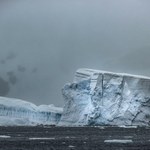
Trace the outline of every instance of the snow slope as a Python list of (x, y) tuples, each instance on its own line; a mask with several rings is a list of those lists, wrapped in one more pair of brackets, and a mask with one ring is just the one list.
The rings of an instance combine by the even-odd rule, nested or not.
[(55, 107), (54, 105), (45, 105), (37, 106), (33, 104), (22, 100), (9, 98), (1, 97), (0, 98), (0, 125), (36, 125), (41, 124), (45, 125), (56, 124), (58, 123), (61, 117), (62, 111), (63, 111), (62, 108)]
[(66, 84), (62, 90), (63, 95), (65, 102), (64, 111), (60, 121), (58, 125), (150, 125), (150, 79), (149, 77), (133, 75), (121, 73), (115, 73), (103, 71), (88, 69), (85, 68), (77, 70), (73, 83)]

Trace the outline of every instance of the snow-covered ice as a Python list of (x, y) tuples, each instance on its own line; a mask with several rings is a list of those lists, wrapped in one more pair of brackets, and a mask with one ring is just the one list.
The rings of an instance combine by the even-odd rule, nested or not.
[(77, 70), (73, 83), (66, 84), (62, 90), (63, 95), (65, 102), (64, 110), (59, 125), (67, 125), (72, 126), (77, 125), (75, 126), (82, 125), (114, 125), (135, 126), (139, 125), (141, 126), (146, 125), (146, 126), (150, 125), (150, 78), (143, 76), (133, 75), (122, 73), (115, 73), (103, 71), (88, 69), (85, 68)]
[(61, 108), (56, 107), (53, 105), (45, 105), (37, 106), (33, 104), (32, 103), (17, 99), (8, 98), (4, 97), (0, 97), (0, 125), (3, 126), (22, 125), (37, 125), (41, 124), (46, 125), (56, 124), (59, 122), (63, 109)]

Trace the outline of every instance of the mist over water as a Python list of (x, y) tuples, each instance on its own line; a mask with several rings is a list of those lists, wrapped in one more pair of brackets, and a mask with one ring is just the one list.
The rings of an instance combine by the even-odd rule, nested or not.
[(150, 76), (150, 58), (150, 11), (149, 7), (150, 3), (148, 0), (94, 0), (95, 1), (87, 0), (42, 0), (44, 1), (36, 0), (13, 0), (15, 1), (7, 0), (3, 1), (0, 1), (0, 89), (4, 89), (0, 93), (0, 95), (4, 96), (20, 98), (30, 101), (38, 105), (41, 104), (49, 104), (53, 103), (58, 106), (63, 106), (63, 100), (61, 94), (61, 87), (67, 82), (72, 81), (75, 71), (79, 68), (83, 67), (104, 70), (119, 72), (123, 72)]

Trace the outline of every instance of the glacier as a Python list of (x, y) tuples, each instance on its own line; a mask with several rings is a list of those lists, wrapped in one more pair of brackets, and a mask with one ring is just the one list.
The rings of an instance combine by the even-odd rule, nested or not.
[(98, 70), (89, 69), (85, 68), (77, 69), (73, 83), (69, 83), (64, 86), (62, 90), (63, 95), (65, 103), (63, 112), (60, 120), (59, 125), (73, 126), (86, 125), (129, 125), (150, 126), (150, 77), (134, 75), (122, 73), (116, 73)]
[(63, 109), (58, 107), (56, 107), (53, 105), (43, 105), (37, 106), (29, 102), (27, 102), (23, 100), (17, 99), (12, 98), (0, 97), (0, 126), (16, 126), (16, 125), (20, 126), (39, 125), (57, 125), (61, 117)]

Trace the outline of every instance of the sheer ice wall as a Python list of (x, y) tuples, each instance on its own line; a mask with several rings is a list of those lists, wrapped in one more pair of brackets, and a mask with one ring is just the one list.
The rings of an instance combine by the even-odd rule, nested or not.
[(150, 125), (150, 77), (139, 76), (127, 74), (114, 73), (110, 72), (87, 69), (80, 69), (76, 71), (74, 83), (66, 84), (62, 90), (65, 102), (64, 111), (59, 124), (62, 125)]

